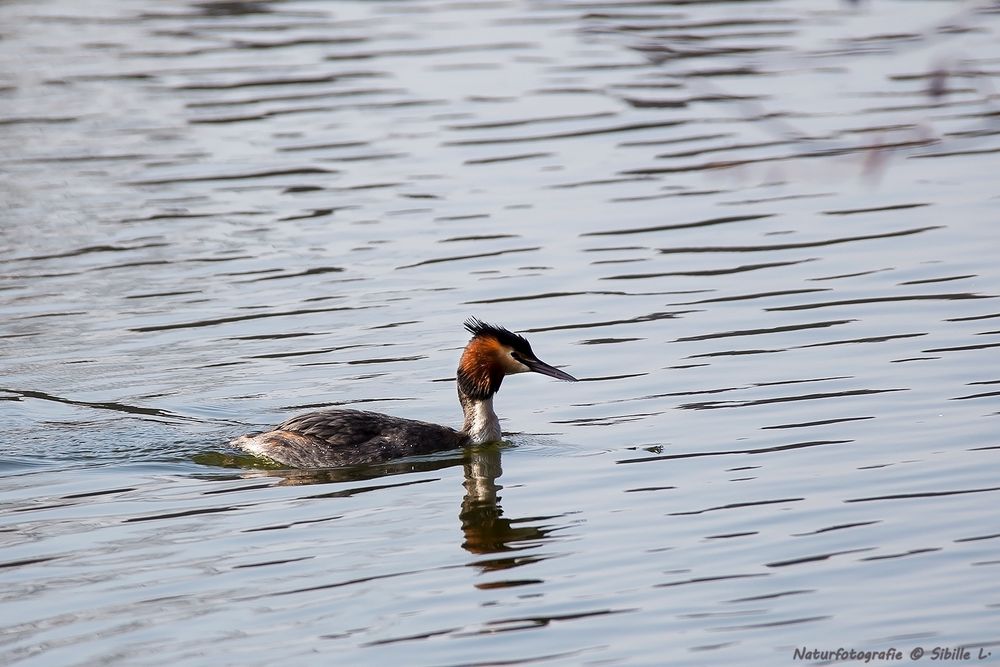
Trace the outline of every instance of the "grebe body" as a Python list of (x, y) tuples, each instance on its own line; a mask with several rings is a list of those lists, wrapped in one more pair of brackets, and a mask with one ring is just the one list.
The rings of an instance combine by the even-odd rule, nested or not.
[(406, 456), (426, 454), (471, 445), (499, 441), (502, 436), (499, 420), (493, 408), (493, 398), (506, 375), (528, 372), (535, 372), (561, 380), (576, 381), (574, 377), (539, 360), (525, 338), (501, 327), (470, 318), (464, 326), (472, 335), (461, 356), (456, 376), (459, 401), (463, 409), (464, 421), (461, 429), (365, 411), (348, 409), (329, 409), (316, 411), (293, 417), (267, 432), (241, 436), (230, 443), (252, 454), (294, 467), (331, 467), (385, 461)]

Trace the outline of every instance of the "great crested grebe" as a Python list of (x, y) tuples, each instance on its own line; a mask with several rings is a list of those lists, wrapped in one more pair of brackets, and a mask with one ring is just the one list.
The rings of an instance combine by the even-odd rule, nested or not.
[(465, 327), (472, 335), (461, 356), (456, 377), (459, 400), (464, 413), (464, 423), (460, 430), (434, 424), (365, 411), (335, 408), (316, 411), (293, 417), (267, 432), (241, 436), (230, 443), (250, 453), (293, 467), (327, 467), (384, 461), (405, 456), (423, 454), (477, 444), (499, 441), (502, 435), (499, 420), (493, 409), (493, 398), (506, 375), (533, 372), (568, 381), (578, 381), (574, 377), (539, 360), (525, 338), (502, 327), (487, 324), (474, 317), (465, 321)]

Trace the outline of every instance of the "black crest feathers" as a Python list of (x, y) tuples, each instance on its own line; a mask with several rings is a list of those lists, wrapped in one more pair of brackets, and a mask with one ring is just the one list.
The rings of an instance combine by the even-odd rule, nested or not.
[(507, 346), (521, 353), (533, 356), (529, 342), (523, 337), (497, 325), (487, 324), (475, 317), (471, 317), (465, 321), (464, 325), (467, 331), (472, 334), (474, 338), (479, 337), (489, 337), (493, 338), (503, 345)]

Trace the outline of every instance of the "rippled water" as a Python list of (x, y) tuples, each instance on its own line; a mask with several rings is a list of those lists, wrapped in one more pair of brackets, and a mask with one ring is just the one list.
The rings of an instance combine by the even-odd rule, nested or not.
[[(0, 358), (1, 662), (5, 664), (193, 664), (620, 665), (793, 663), (795, 648), (911, 651), (963, 645), (1000, 657), (998, 520), (1000, 288), (997, 168), (1000, 149), (1000, 4), (979, 3), (847, 2), (191, 2), (44, 0), (0, 3)], [(497, 399), (509, 444), (360, 469), (308, 472), (265, 469), (225, 448), (226, 439), (312, 406), (350, 405), (454, 425), (461, 420), (452, 382), (465, 317), (473, 314), (527, 333), (540, 356), (587, 381), (569, 386), (538, 377), (511, 378)]]

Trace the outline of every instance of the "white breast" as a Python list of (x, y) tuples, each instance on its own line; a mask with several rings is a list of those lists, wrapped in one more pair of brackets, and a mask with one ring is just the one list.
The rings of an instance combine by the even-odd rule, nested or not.
[(469, 422), (468, 434), (474, 444), (482, 444), (501, 440), (502, 435), (499, 420), (493, 409), (493, 401), (491, 397), (485, 400), (472, 402), (467, 418)]

